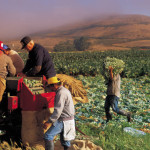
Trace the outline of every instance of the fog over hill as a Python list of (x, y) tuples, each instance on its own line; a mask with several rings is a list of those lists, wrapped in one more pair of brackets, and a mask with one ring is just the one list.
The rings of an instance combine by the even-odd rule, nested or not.
[[(89, 38), (89, 40), (92, 44), (89, 50), (99, 50), (118, 49), (116, 50), (128, 49), (134, 47), (150, 47), (150, 18), (149, 16), (139, 15), (110, 15), (112, 16), (98, 17), (94, 18), (85, 20), (86, 21), (81, 21), (76, 23), (63, 26), (54, 29), (43, 31), (35, 34), (29, 35), (37, 42), (41, 44), (50, 50), (52, 50), (55, 45), (62, 41), (73, 40), (78, 37), (85, 36)], [(19, 41), (18, 40), (14, 40), (12, 41), (7, 41), (11, 46), (13, 42), (13, 44), (14, 48), (19, 49), (19, 44), (18, 46)]]

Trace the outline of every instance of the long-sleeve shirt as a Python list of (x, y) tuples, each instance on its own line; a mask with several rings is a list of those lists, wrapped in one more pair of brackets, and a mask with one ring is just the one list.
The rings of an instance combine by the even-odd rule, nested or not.
[(120, 97), (120, 89), (121, 79), (119, 74), (117, 74), (117, 75), (113, 77), (113, 79), (109, 81), (107, 89), (107, 95), (114, 95), (118, 97)]
[[(27, 61), (23, 70), (23, 73), (25, 73), (29, 76), (39, 76), (43, 75), (46, 76), (47, 79), (51, 77), (56, 76), (56, 73), (52, 59), (50, 55), (46, 49), (40, 45), (35, 43), (34, 47), (33, 48), (29, 53), (28, 57), (29, 57)], [(37, 72), (36, 68), (37, 66), (41, 66), (41, 69)]]
[(16, 68), (14, 66), (12, 61), (10, 57), (4, 54), (3, 54), (1, 55), (0, 56), (0, 77), (4, 79), (6, 79), (6, 78), (9, 73), (10, 76), (14, 76), (16, 73)]
[(74, 119), (75, 111), (73, 102), (71, 94), (69, 90), (62, 86), (61, 86), (57, 89), (55, 98), (54, 103), (54, 111), (50, 118), (49, 118), (48, 122), (53, 123), (57, 120), (65, 121), (66, 120), (70, 120)]
[(22, 71), (24, 67), (24, 63), (22, 59), (16, 51), (12, 50), (11, 49), (8, 55), (12, 60), (13, 63), (16, 69), (16, 74), (22, 72)]

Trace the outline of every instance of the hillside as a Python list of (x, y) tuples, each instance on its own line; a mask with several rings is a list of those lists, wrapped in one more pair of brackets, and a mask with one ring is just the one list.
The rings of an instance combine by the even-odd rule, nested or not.
[[(42, 33), (37, 33), (33, 35), (31, 35), (34, 40), (39, 43), (43, 45), (50, 50), (52, 50), (55, 45), (61, 41), (72, 40), (77, 37), (83, 36), (87, 36), (92, 44), (89, 50), (105, 50), (112, 49), (116, 50), (129, 49), (133, 47), (148, 48), (150, 47), (150, 17), (141, 15), (120, 15), (116, 16), (110, 16), (102, 19), (100, 18), (91, 19), (78, 23), (71, 25), (64, 26), (53, 30), (46, 31)], [(8, 44), (13, 46), (15, 50), (21, 47), (19, 41), (20, 40), (16, 41), (9, 41)], [(13, 45), (11, 44), (14, 43)]]

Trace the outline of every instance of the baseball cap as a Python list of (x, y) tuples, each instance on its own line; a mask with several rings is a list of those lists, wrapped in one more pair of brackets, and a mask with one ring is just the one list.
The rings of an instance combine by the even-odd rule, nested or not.
[(26, 46), (31, 40), (32, 39), (28, 36), (25, 36), (25, 37), (21, 39), (20, 43), (22, 44), (22, 48), (20, 49), (24, 49)]
[(11, 48), (7, 45), (6, 44), (4, 49), (9, 50), (11, 50)]
[(2, 51), (9, 48), (8, 47), (8, 46), (3, 44), (2, 40), (1, 42), (0, 40), (0, 50), (2, 50)]
[(8, 49), (8, 46), (7, 45), (3, 45), (3, 49), (6, 50)]

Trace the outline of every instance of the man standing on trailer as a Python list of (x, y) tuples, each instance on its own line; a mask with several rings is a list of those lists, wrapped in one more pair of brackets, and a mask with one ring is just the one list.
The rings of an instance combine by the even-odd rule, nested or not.
[(22, 73), (18, 74), (18, 76), (41, 76), (43, 75), (48, 79), (54, 76), (56, 76), (56, 73), (52, 59), (49, 53), (45, 48), (38, 44), (33, 41), (29, 36), (25, 36), (25, 37), (21, 39), (22, 49), (26, 49), (29, 53), (27, 61), (23, 70)]

